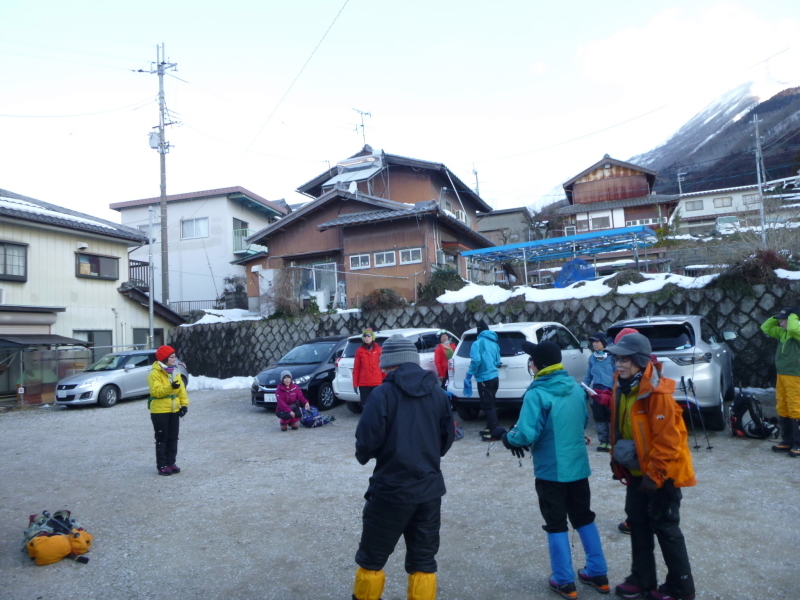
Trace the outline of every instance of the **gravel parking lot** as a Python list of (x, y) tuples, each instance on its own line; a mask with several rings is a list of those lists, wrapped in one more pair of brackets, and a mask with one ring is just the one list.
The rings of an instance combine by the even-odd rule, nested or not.
[[(280, 432), (275, 415), (250, 405), (248, 390), (191, 392), (191, 408), (182, 425), (178, 463), (184, 472), (170, 477), (157, 476), (154, 466), (153, 435), (145, 401), (126, 401), (113, 408), (44, 408), (0, 413), (0, 598), (18, 600), (104, 599), (350, 599), (364, 490), (373, 465), (360, 466), (353, 457), (356, 419), (343, 405), (332, 410), (337, 422), (321, 429)], [(800, 599), (796, 549), (800, 519), (800, 461), (771, 453), (770, 442), (734, 439), (726, 432), (709, 434), (714, 450), (708, 451), (700, 431), (701, 450), (692, 451), (699, 485), (684, 492), (683, 524), (700, 599)], [(522, 466), (498, 443), (486, 457), (488, 445), (476, 435), (483, 423), (473, 421), (442, 463), (448, 492), (444, 499), (441, 549), (438, 555), (440, 600), (555, 598), (546, 588), (549, 564), (529, 459)], [(19, 550), (29, 514), (66, 508), (96, 537), (88, 566), (66, 561), (38, 568)], [(623, 518), (624, 488), (610, 478), (607, 455), (595, 452), (591, 449), (593, 504), (609, 564), (612, 585), (629, 573), (629, 539), (615, 527)], [(388, 565), (384, 600), (406, 598), (402, 543)], [(573, 550), (575, 568), (584, 566), (578, 536)], [(601, 597), (593, 590), (579, 585), (580, 598)], [(508, 414), (503, 425), (511, 427), (514, 415)], [(591, 423), (586, 434), (596, 441)]]

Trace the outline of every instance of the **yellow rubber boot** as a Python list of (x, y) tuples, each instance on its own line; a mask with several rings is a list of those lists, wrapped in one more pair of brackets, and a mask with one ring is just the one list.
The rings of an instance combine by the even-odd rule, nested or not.
[(408, 587), (407, 600), (435, 600), (436, 596), (437, 582), (436, 573), (413, 572), (408, 578)]
[(379, 600), (384, 588), (385, 580), (385, 574), (383, 570), (377, 571), (369, 570), (359, 567), (356, 572), (354, 586), (353, 596), (355, 600)]

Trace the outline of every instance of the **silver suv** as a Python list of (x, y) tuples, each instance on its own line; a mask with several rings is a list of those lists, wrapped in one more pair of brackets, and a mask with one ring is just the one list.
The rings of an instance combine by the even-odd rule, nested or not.
[(663, 375), (676, 381), (675, 399), (687, 405), (696, 404), (703, 414), (706, 426), (711, 430), (722, 431), (725, 427), (724, 401), (733, 399), (735, 395), (732, 366), (733, 354), (726, 342), (737, 338), (736, 332), (725, 331), (720, 335), (705, 317), (694, 315), (666, 315), (632, 319), (616, 322), (606, 331), (612, 340), (624, 328), (634, 328), (650, 340), (652, 351), (663, 365)]
[[(70, 376), (59, 381), (56, 387), (56, 405), (71, 406), (96, 403), (103, 407), (115, 406), (120, 399), (149, 396), (148, 376), (155, 361), (155, 350), (137, 350), (107, 354), (90, 366), (82, 373)], [(182, 378), (186, 387), (188, 383), (188, 373), (184, 363), (177, 361), (176, 367)]]

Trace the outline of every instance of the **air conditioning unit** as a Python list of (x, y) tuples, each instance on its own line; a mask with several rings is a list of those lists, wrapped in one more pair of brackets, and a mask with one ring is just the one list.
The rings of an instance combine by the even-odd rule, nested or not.
[(441, 250), (436, 250), (435, 255), (436, 264), (443, 265), (445, 264), (445, 253)]
[(455, 210), (454, 213), (457, 219), (463, 222), (463, 223), (467, 223), (467, 216), (464, 210)]
[(576, 235), (577, 231), (575, 226), (566, 226), (564, 230), (565, 236), (569, 236)]

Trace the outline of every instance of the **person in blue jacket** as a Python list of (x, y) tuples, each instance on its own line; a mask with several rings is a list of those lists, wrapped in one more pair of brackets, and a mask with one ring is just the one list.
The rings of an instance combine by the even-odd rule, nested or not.
[(605, 349), (608, 344), (608, 340), (605, 334), (601, 331), (592, 335), (589, 339), (593, 352), (589, 355), (587, 370), (583, 383), (594, 391), (594, 394), (589, 394), (592, 408), (592, 412), (598, 437), (597, 452), (610, 452), (610, 405), (614, 380), (615, 367), (614, 358), (607, 353)]
[(550, 588), (563, 597), (573, 599), (577, 597), (568, 530), (567, 518), (579, 534), (585, 554), (586, 566), (578, 571), (578, 580), (602, 593), (609, 593), (606, 563), (598, 530), (594, 522), (595, 514), (590, 508), (589, 463), (584, 434), (589, 417), (583, 391), (561, 364), (561, 351), (555, 343), (545, 341), (539, 344), (524, 342), (522, 348), (529, 356), (528, 368), (534, 378), (525, 394), (518, 422), (509, 432), (499, 429), (493, 433), (515, 456), (524, 457), (524, 448), (532, 448), (535, 484), (540, 510), (545, 522), (552, 573), (549, 579)]
[(470, 350), (471, 361), (469, 366), (464, 385), (465, 390), (471, 390), (470, 380), (473, 375), (476, 381), (480, 400), (480, 408), (484, 411), (487, 421), (486, 428), (480, 432), (483, 441), (492, 441), (492, 433), (499, 425), (496, 407), (496, 395), (499, 385), (498, 368), (501, 362), (497, 334), (490, 330), (486, 322), (482, 319), (477, 325), (478, 335)]

